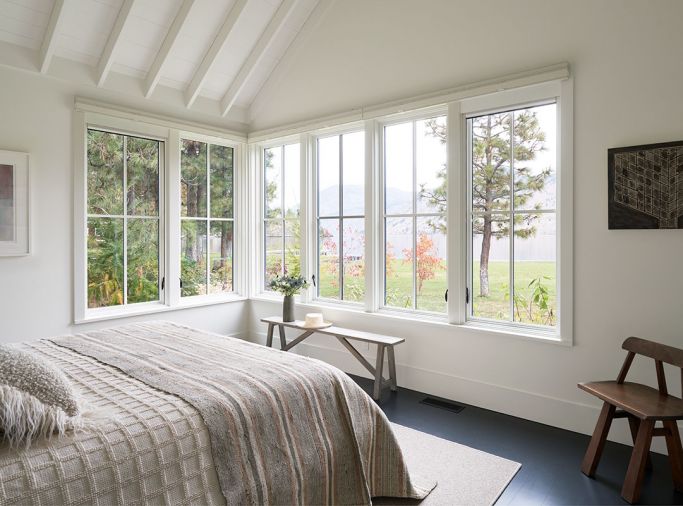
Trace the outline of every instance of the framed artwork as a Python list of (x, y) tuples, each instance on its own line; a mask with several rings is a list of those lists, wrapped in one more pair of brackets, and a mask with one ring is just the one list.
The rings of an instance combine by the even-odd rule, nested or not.
[(29, 155), (25, 153), (0, 150), (0, 256), (15, 256), (28, 255), (30, 251), (29, 208)]
[(608, 149), (608, 213), (609, 229), (683, 229), (683, 141)]

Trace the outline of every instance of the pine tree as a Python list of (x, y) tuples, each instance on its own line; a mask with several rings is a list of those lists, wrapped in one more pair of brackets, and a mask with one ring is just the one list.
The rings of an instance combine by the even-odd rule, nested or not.
[[(535, 112), (527, 110), (486, 115), (472, 119), (472, 209), (477, 215), (472, 224), (473, 234), (482, 236), (480, 259), (480, 296), (485, 297), (489, 295), (489, 261), (492, 239), (509, 238), (511, 186), (510, 166), (511, 158), (514, 163), (514, 204), (517, 209), (527, 204), (535, 193), (542, 191), (552, 171), (548, 168), (536, 173), (525, 163), (534, 160), (537, 153), (544, 149), (545, 134), (540, 126)], [(440, 184), (434, 189), (420, 188), (420, 196), (445, 213), (447, 204), (447, 180), (446, 170), (444, 166), (439, 173)], [(514, 218), (514, 236), (521, 238), (533, 237), (536, 232), (535, 224), (541, 216), (537, 214), (516, 214)], [(446, 144), (446, 127), (433, 120), (427, 123), (431, 134)], [(431, 227), (445, 233), (444, 223), (433, 222)]]

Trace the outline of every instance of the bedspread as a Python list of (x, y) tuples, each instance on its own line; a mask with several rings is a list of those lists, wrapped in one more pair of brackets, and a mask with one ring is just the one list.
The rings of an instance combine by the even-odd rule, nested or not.
[(154, 322), (129, 325), (34, 343), (31, 348), (63, 367), (87, 400), (101, 409), (111, 409), (111, 420), (99, 427), (37, 445), (28, 450), (0, 450), (3, 501), (12, 502), (25, 493), (35, 504), (84, 503), (257, 504), (371, 504), (371, 497), (382, 496), (423, 498), (434, 485), (413, 483), (390, 424), (376, 404), (346, 374), (323, 362), (167, 322)]

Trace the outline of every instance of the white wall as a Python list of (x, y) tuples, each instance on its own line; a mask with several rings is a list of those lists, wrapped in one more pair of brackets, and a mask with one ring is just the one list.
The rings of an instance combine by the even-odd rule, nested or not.
[[(683, 139), (683, 67), (681, 63), (683, 2), (672, 0), (571, 0), (464, 1), (348, 0), (335, 2), (305, 43), (263, 90), (254, 109), (254, 128), (263, 128), (345, 111), (568, 60), (575, 80), (574, 207), (574, 342), (570, 348), (456, 328), (415, 325), (331, 312), (327, 316), (342, 325), (404, 336), (407, 342), (396, 349), (401, 385), (583, 432), (593, 431), (598, 403), (575, 387), (579, 381), (615, 378), (624, 355), (619, 346), (631, 334), (683, 347), (683, 267), (683, 231), (607, 231), (607, 148)], [(302, 351), (360, 373), (349, 354), (342, 353), (325, 338)], [(634, 364), (632, 378), (655, 384), (653, 362), (642, 359)], [(253, 313), (256, 333), (264, 331), (256, 318), (280, 310), (274, 303), (254, 302)], [(671, 391), (680, 394), (680, 375), (669, 376)], [(627, 441), (626, 429), (613, 435)]]
[[(72, 198), (73, 192), (71, 138), (73, 102), (75, 94), (128, 105), (118, 95), (97, 93), (33, 74), (0, 67), (0, 149), (30, 152), (33, 255), (26, 257), (0, 257), (0, 342), (18, 341), (83, 331), (93, 328), (113, 325), (142, 319), (125, 319), (86, 325), (73, 326), (73, 225)], [(222, 333), (241, 333), (247, 330), (248, 303), (238, 302), (214, 306), (168, 312), (151, 316), (145, 319), (167, 319)]]

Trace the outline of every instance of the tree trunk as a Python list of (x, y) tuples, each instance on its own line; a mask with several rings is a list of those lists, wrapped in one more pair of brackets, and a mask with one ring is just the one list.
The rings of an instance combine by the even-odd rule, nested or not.
[(485, 297), (489, 296), (489, 275), (488, 271), (492, 232), (492, 223), (490, 215), (485, 215), (484, 218), (482, 244), (480, 256), (480, 296)]

